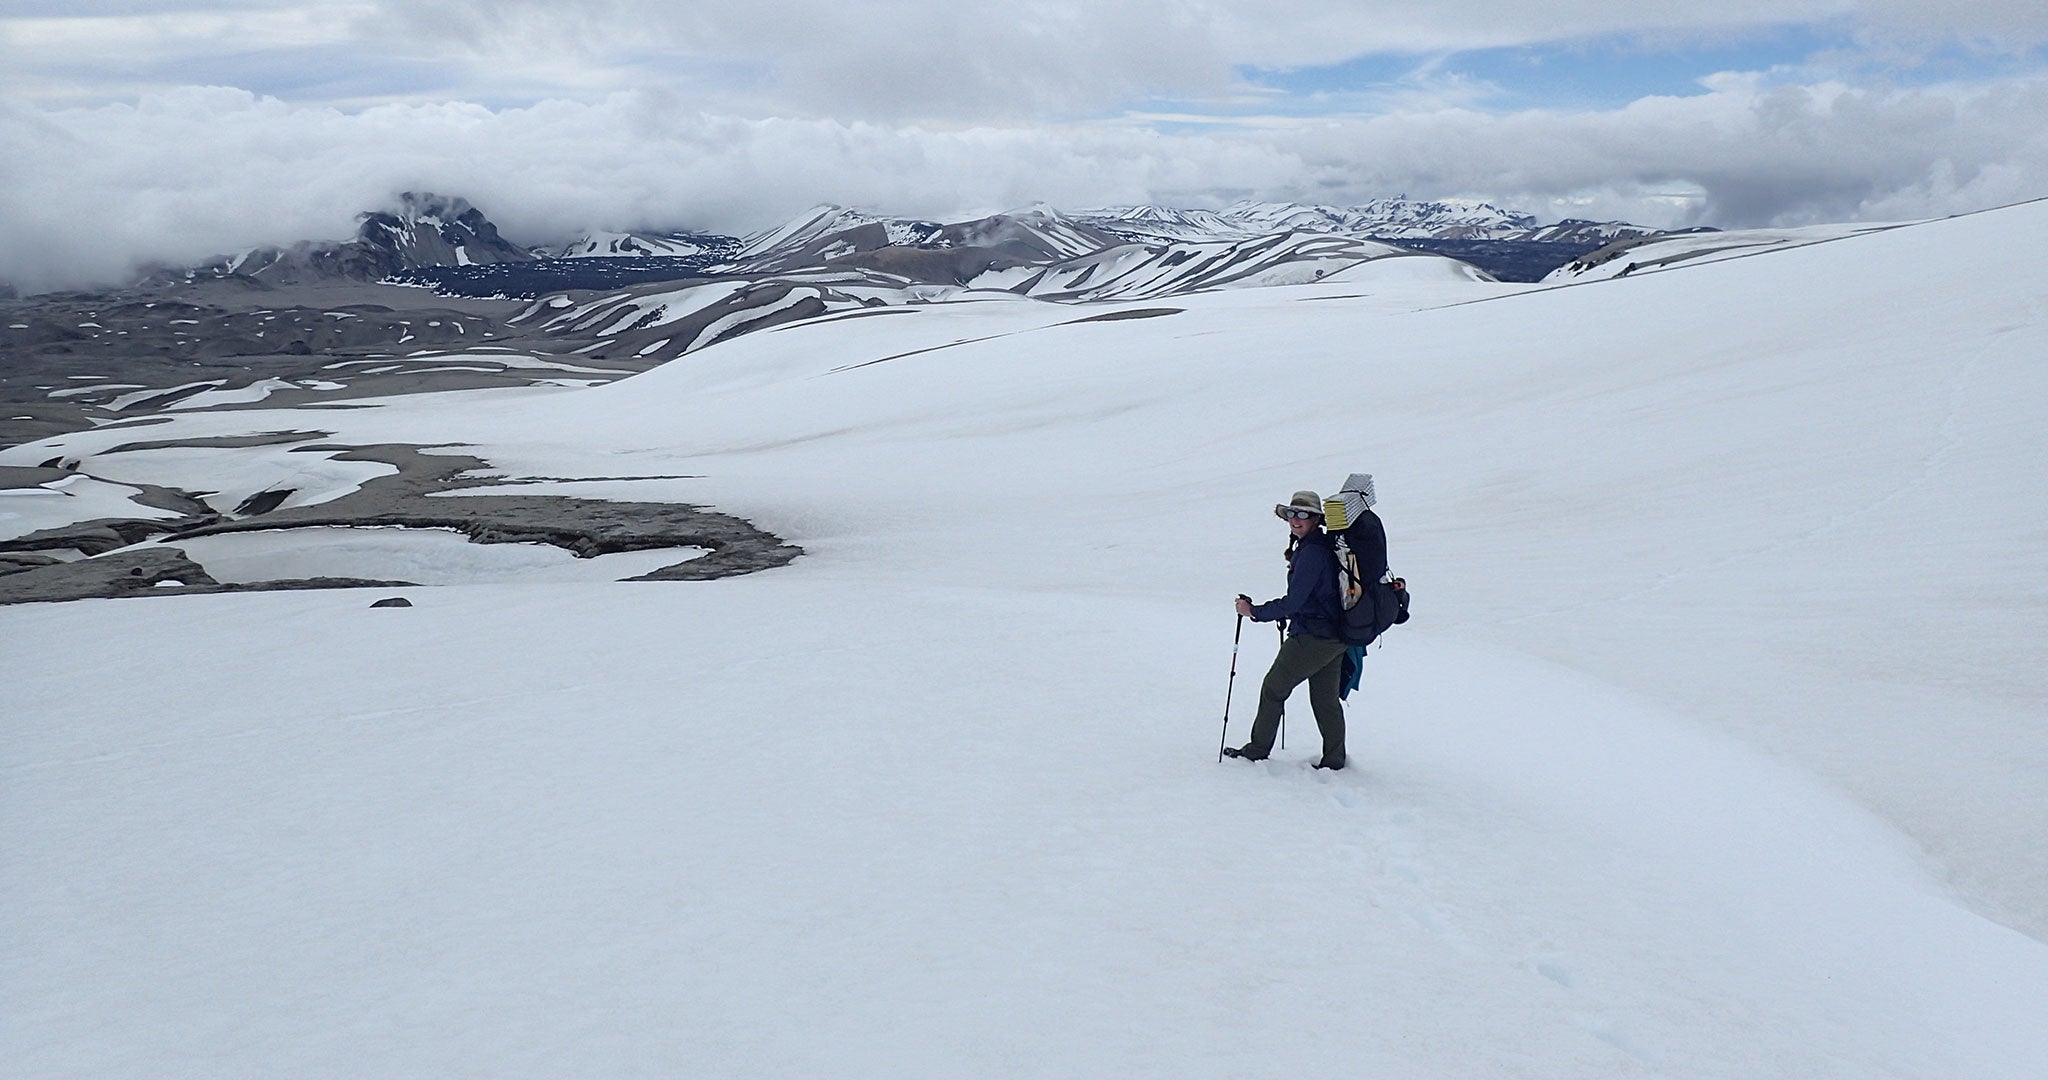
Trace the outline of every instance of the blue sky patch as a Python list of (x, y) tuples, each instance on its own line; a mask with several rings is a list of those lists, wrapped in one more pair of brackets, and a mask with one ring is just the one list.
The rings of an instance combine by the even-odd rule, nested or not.
[(2048, 69), (2048, 50), (1994, 53), (1951, 45), (1912, 55), (1873, 52), (1856, 43), (1844, 29), (1809, 24), (1702, 41), (1628, 35), (1542, 45), (1475, 50), (1436, 55), (1372, 54), (1332, 65), (1290, 69), (1240, 68), (1244, 81), (1273, 93), (1253, 108), (1272, 115), (1310, 115), (1371, 109), (1374, 101), (1434, 93), (1461, 104), (1493, 111), (1528, 109), (1609, 110), (1649, 96), (1689, 96), (1704, 92), (1699, 80), (1723, 72), (1783, 72), (1786, 78), (1876, 77), (1897, 86), (2023, 75)]

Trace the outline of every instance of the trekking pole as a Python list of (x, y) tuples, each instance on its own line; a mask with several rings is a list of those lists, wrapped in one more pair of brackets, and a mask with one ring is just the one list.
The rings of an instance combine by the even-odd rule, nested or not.
[(1218, 764), (1223, 760), (1224, 747), (1227, 742), (1228, 715), (1233, 694), (1238, 649), (1244, 616), (1240, 613), (1237, 617), (1236, 630), (1234, 634), (1229, 683), (1227, 688), (1226, 707), (1224, 711), (1222, 732), (1219, 736), (1219, 749), (1217, 758)]

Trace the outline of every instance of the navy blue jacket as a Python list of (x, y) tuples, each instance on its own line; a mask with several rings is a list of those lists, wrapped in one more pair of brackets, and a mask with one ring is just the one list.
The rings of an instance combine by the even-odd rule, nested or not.
[(1342, 609), (1338, 583), (1338, 570), (1331, 537), (1320, 528), (1305, 535), (1300, 541), (1290, 562), (1287, 595), (1269, 602), (1252, 606), (1251, 616), (1255, 622), (1290, 619), (1292, 632), (1334, 641), (1342, 640), (1340, 625)]

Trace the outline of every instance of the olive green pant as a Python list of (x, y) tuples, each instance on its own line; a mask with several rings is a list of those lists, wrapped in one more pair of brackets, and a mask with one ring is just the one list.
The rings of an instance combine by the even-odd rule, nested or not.
[(1284, 703), (1296, 686), (1307, 681), (1311, 707), (1322, 736), (1324, 759), (1341, 762), (1345, 759), (1345, 720), (1340, 697), (1343, 659), (1349, 648), (1341, 642), (1299, 635), (1286, 638), (1262, 684), (1259, 707), (1246, 749), (1248, 757), (1261, 758), (1268, 756), (1273, 748)]

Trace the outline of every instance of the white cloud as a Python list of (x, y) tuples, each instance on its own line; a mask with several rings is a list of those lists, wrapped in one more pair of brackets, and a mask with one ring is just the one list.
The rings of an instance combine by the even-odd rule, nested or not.
[(1214, 92), (1232, 84), (1230, 56), (1214, 25), (1177, 0), (1127, 0), (1106, 5), (1059, 0), (1017, 0), (996, 6), (916, 1), (857, 5), (801, 0), (756, 0), (748, 5), (684, 4), (630, 0), (580, 7), (538, 0), (460, 0), (436, 5), (389, 4), (379, 22), (398, 29), (395, 48), (431, 43), (451, 60), (528, 74), (606, 72), (619, 81), (613, 88), (667, 85), (699, 107), (755, 116), (823, 116), (874, 120), (1001, 121), (1086, 114), (1156, 95)]
[(2048, 42), (2048, 7), (2028, 0), (1978, 0), (1962, 5), (1920, 0), (1718, 0), (1448, 0), (1420, 5), (1407, 0), (1031, 0), (965, 5), (949, 0), (848, 4), (838, 0), (761, 0), (745, 5), (626, 0), (579, 6), (552, 0), (457, 0), (433, 5), (389, 4), (379, 23), (407, 27), (413, 41), (457, 41), (500, 60), (544, 64), (569, 55), (599, 67), (629, 66), (628, 53), (657, 56), (673, 69), (736, 61), (760, 77), (759, 90), (783, 108), (847, 117), (898, 118), (1084, 111), (1151, 96), (1176, 96), (1224, 88), (1235, 67), (1297, 68), (1333, 64), (1369, 54), (1423, 55), (1621, 37), (1673, 42), (1700, 38), (1735, 39), (1793, 26), (1823, 26), (1890, 52), (1906, 40), (2019, 50)]
[[(1499, 198), (1531, 204), (1604, 190), (1603, 204), (1619, 211), (1636, 201), (1642, 209), (1618, 214), (1657, 224), (1782, 225), (1956, 213), (2048, 194), (2048, 80), (1984, 88), (1879, 92), (1835, 86), (1769, 86), (1755, 79), (1729, 79), (1700, 97), (1643, 99), (1615, 112), (1577, 115), (1534, 112), (1502, 117), (1387, 118), (1367, 126), (1389, 128), (1369, 140), (1396, 153), (1396, 173), (1448, 185), (1470, 184)], [(1675, 188), (1698, 193), (1689, 212), (1658, 221), (1656, 194)], [(1633, 189), (1646, 195), (1618, 198)]]
[(52, 6), (49, 10), (0, 16), (0, 91), (10, 97), (82, 101), (107, 100), (202, 77), (216, 78), (224, 65), (249, 56), (345, 46), (355, 41), (362, 15), (374, 9), (368, 0), (341, 0), (315, 5), (278, 1), (246, 0), (240, 3), (189, 4), (175, 11), (161, 11), (161, 5), (85, 4)]
[[(28, 3), (26, 12), (0, 18), (0, 93), (79, 102), (195, 83), (230, 84), (304, 104), (421, 100), (421, 94), (507, 105), (665, 87), (695, 108), (724, 114), (960, 123), (1069, 119), (1229, 94), (1242, 67), (1309, 68), (1372, 54), (1432, 55), (1472, 49), (1633, 37), (1680, 41), (1704, 35), (1735, 38), (1791, 26), (1822, 26), (1878, 63), (1913, 63), (1916, 51), (1942, 41), (2011, 52), (2048, 43), (2048, 6), (2029, 0), (1937, 4), (1921, 0), (1522, 0), (1455, 0), (1426, 4), (1397, 0), (1014, 0), (999, 4), (961, 4), (953, 0), (756, 0), (747, 4), (627, 0), (334, 0), (213, 0), (179, 5)], [(266, 49), (304, 55), (294, 79), (251, 58)], [(364, 68), (405, 74), (382, 94), (347, 74)]]
[(229, 40), (246, 49), (287, 47), (337, 42), (351, 37), (359, 18), (372, 9), (364, 2), (311, 6), (283, 5), (253, 10), (199, 10), (51, 15), (12, 18), (5, 21), (10, 45), (25, 52), (99, 52), (131, 55), (138, 52), (173, 54), (214, 47)]
[(2048, 43), (2048, 7), (2033, 0), (1969, 0), (1963, 3), (1936, 3), (1925, 0), (1866, 0), (1855, 5), (1857, 21), (1874, 34), (1910, 34), (1924, 39), (1962, 41), (1985, 47), (2016, 50)]
[(1873, 91), (1834, 85), (1786, 87), (1730, 76), (1696, 97), (1643, 99), (1617, 111), (1494, 115), (1459, 108), (1167, 133), (1112, 123), (978, 125), (939, 130), (917, 125), (708, 115), (658, 91), (494, 110), (471, 104), (387, 105), (356, 111), (297, 107), (230, 89), (185, 89), (126, 104), (80, 109), (0, 108), (0, 143), (20, 150), (0, 160), (0, 278), (36, 288), (117, 279), (142, 260), (185, 262), (256, 243), (349, 236), (358, 211), (386, 204), (398, 190), (433, 190), (470, 197), (514, 239), (535, 244), (591, 228), (684, 226), (736, 231), (769, 225), (817, 201), (844, 202), (904, 214), (955, 218), (1041, 200), (1068, 207), (1142, 201), (1214, 206), (1244, 196), (1347, 202), (1388, 194), (1479, 196), (1553, 216), (1619, 217), (1654, 225), (1754, 225), (1938, 215), (2048, 194), (2048, 79), (1987, 87)]
[[(1733, 0), (1720, 4), (1598, 0), (1417, 4), (1378, 0), (1127, 0), (1119, 3), (760, 0), (750, 5), (670, 2), (212, 0), (169, 13), (142, 0), (25, 0), (0, 21), (0, 275), (35, 287), (119, 278), (140, 260), (184, 262), (254, 243), (348, 236), (355, 214), (410, 188), (465, 194), (515, 238), (537, 243), (589, 227), (759, 227), (821, 200), (943, 218), (1043, 200), (1070, 207), (1137, 200), (1212, 206), (1243, 196), (1346, 202), (1389, 194), (1477, 196), (1551, 216), (1621, 217), (1653, 225), (1749, 225), (1951, 213), (2048, 193), (2048, 77), (1898, 89), (1855, 83), (1867, 63), (1909, 65), (1940, 44), (2016, 52), (2048, 40), (2048, 5), (1998, 0), (1946, 7), (1904, 0)], [(1488, 112), (1489, 87), (1429, 71), (1428, 52), (1618, 35), (1737, 34), (1790, 23), (1828, 23), (1846, 52), (1798, 72), (1720, 75), (1691, 96), (1647, 98), (1613, 110)], [(1242, 65), (1315, 66), (1378, 51), (1413, 53), (1416, 73), (1391, 85), (1300, 100), (1240, 81)]]

